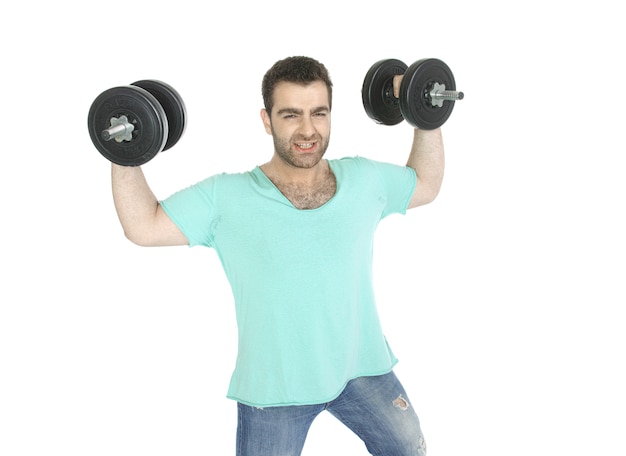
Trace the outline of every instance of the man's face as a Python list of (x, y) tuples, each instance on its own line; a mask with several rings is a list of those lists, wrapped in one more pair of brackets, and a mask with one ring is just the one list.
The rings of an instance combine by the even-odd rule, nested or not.
[(299, 168), (312, 168), (321, 160), (328, 146), (330, 134), (330, 112), (327, 86), (319, 80), (307, 85), (303, 85), (287, 82), (281, 82), (275, 88), (273, 98), (274, 104), (271, 116), (263, 109), (262, 116), (267, 133), (272, 135), (276, 154), (288, 165)]

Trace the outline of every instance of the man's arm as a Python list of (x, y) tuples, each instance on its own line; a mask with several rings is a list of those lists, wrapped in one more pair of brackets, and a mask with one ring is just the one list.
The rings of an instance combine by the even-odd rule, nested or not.
[(414, 169), (417, 175), (417, 184), (410, 202), (408, 208), (414, 208), (432, 202), (438, 194), (442, 183), (444, 172), (444, 150), (441, 129), (429, 130), (423, 130), (415, 129), (413, 143), (407, 164), (410, 167)]
[[(415, 170), (417, 177), (417, 184), (408, 207), (410, 209), (432, 202), (438, 194), (442, 183), (445, 163), (444, 156), (444, 150), (441, 129), (439, 128), (434, 130), (425, 130), (415, 129), (413, 142), (407, 165)], [(393, 80), (394, 97), (399, 98), (400, 94), (400, 86), (404, 75), (396, 75)]]
[(115, 207), (126, 237), (135, 244), (143, 246), (159, 246), (188, 245), (188, 241), (184, 235), (167, 215), (161, 207), (146, 181), (141, 167), (128, 167), (112, 164), (112, 188)]

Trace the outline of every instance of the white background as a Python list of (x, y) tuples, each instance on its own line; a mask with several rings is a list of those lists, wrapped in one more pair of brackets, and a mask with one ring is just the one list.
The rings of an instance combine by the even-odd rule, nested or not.
[[(234, 455), (235, 403), (224, 398), (237, 347), (231, 294), (214, 251), (201, 248), (144, 249), (123, 238), (110, 196), (110, 166), (91, 144), (86, 126), (88, 108), (100, 91), (146, 78), (162, 79), (178, 89), (186, 103), (190, 122), (178, 145), (144, 166), (146, 176), (159, 199), (216, 172), (246, 171), (270, 158), (272, 145), (259, 120), (261, 76), (276, 60), (291, 55), (310, 55), (327, 64), (334, 81), (333, 132), (328, 158), (357, 155), (404, 164), (413, 134), (406, 123), (393, 127), (376, 126), (364, 113), (359, 92), (365, 73), (377, 59), (394, 57), (409, 63), (428, 56), (448, 62), (465, 97), (444, 127), (447, 167), (443, 190), (434, 204), (383, 221), (377, 237), (375, 277), (381, 315), (388, 339), (400, 359), (397, 371), (422, 422), (431, 455), (625, 455), (626, 399), (624, 389), (625, 228), (624, 62), (622, 20), (609, 0), (594, 1), (356, 2), (219, 2), (205, 5), (190, 1), (12, 2), (0, 14), (2, 162), (0, 166), (2, 205), (0, 315), (0, 454), (4, 456), (84, 455)], [(361, 443), (327, 413), (314, 422), (303, 454), (350, 455), (367, 454)]]

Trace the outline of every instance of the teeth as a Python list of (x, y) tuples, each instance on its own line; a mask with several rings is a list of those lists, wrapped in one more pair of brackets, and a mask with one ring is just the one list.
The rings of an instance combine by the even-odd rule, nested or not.
[(311, 148), (313, 146), (312, 143), (300, 143), (298, 144), (297, 144), (299, 148), (306, 149)]

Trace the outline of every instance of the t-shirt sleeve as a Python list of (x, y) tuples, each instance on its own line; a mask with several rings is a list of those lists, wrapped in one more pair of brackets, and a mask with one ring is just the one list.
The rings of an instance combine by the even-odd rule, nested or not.
[(214, 190), (217, 176), (213, 176), (173, 194), (164, 200), (160, 201), (161, 206), (167, 214), (183, 233), (187, 238), (189, 242), (189, 246), (201, 245), (211, 247), (213, 243), (211, 226), (212, 227), (214, 215)]
[(370, 161), (378, 177), (382, 193), (386, 203), (381, 218), (396, 213), (405, 214), (417, 184), (417, 176), (414, 170), (410, 167), (376, 161)]

